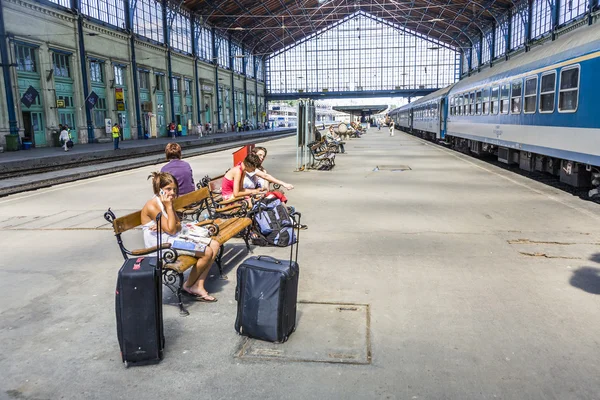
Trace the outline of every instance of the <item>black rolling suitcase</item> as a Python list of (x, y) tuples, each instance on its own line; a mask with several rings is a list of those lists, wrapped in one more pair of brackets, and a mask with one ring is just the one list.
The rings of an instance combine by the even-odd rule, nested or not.
[[(164, 340), (162, 306), (162, 287), (161, 274), (162, 265), (161, 258), (163, 253), (159, 250), (158, 257), (142, 257), (127, 259), (119, 271), (116, 289), (116, 309), (117, 333), (123, 362), (126, 366), (159, 363), (163, 356)], [(160, 221), (157, 221), (160, 241)]]
[[(298, 241), (297, 239), (295, 260), (292, 259), (294, 245), (290, 247), (290, 260), (282, 260), (267, 256), (249, 257), (238, 267), (237, 274), (236, 300), (238, 304), (237, 315), (235, 326), (236, 331), (242, 335), (273, 342), (285, 342), (295, 329), (296, 323), (296, 309), (299, 273), (299, 267), (297, 262), (298, 250)], [(299, 219), (296, 226), (300, 226)]]

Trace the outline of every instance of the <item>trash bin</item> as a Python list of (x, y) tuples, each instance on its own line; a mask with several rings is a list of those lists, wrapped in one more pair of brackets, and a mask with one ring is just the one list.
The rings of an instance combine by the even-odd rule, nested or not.
[(17, 135), (12, 134), (8, 135), (5, 135), (6, 145), (6, 151), (18, 151), (19, 149), (19, 136)]
[(53, 146), (56, 147), (61, 147), (60, 138), (59, 140), (60, 134), (61, 133), (53, 129), (52, 134), (52, 138)]
[(255, 146), (254, 144), (250, 144), (245, 146), (238, 150), (233, 153), (233, 165), (235, 166), (242, 162), (248, 154), (250, 154)]

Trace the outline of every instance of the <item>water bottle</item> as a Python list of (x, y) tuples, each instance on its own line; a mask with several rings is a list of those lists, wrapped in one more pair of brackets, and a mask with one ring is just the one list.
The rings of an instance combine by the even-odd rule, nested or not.
[(206, 211), (203, 215), (199, 216), (198, 220), (195, 222), (202, 222), (202, 221), (210, 219), (210, 218), (207, 212)]

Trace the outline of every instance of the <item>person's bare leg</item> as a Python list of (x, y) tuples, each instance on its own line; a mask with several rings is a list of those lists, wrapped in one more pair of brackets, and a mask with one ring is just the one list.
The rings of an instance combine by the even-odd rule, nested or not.
[(209, 301), (214, 300), (214, 297), (210, 296), (204, 286), (205, 280), (216, 257), (217, 257), (220, 245), (215, 241), (211, 241), (203, 256), (199, 258), (197, 264), (193, 267), (188, 279), (184, 284), (183, 289), (189, 292), (203, 296)]

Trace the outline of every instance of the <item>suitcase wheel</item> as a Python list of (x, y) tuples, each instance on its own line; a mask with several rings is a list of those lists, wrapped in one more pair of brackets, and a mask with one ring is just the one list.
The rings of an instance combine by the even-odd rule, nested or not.
[(129, 365), (127, 361), (124, 361), (124, 365), (126, 369), (129, 368)]

